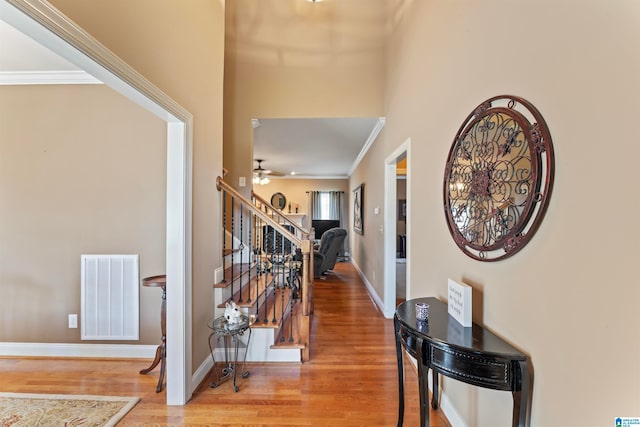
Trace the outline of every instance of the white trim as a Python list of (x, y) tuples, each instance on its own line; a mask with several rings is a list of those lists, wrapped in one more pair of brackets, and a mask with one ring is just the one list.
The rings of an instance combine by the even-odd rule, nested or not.
[(410, 197), (411, 169), (410, 165), (411, 159), (411, 140), (409, 137), (401, 144), (385, 159), (384, 172), (384, 231), (383, 254), (384, 264), (384, 305), (383, 312), (386, 318), (392, 318), (395, 312), (396, 292), (396, 235), (397, 201), (396, 192), (397, 182), (396, 165), (398, 158), (406, 152), (407, 167), (406, 184), (407, 188), (406, 193), (407, 208), (406, 219), (406, 285), (407, 295), (410, 295), (411, 256), (410, 245)]
[(452, 427), (467, 427), (466, 423), (453, 405), (451, 400), (447, 396), (444, 392), (441, 392), (440, 399), (440, 410), (442, 411)]
[(76, 84), (103, 84), (102, 82), (84, 71), (24, 71), (18, 72), (0, 71), (0, 85), (44, 85), (67, 84), (75, 85)]
[[(191, 261), (191, 173), (187, 174), (183, 172), (192, 170), (191, 144), (185, 144), (183, 140), (191, 141), (191, 118), (185, 123), (167, 123), (167, 171), (166, 268), (167, 282), (174, 286), (167, 286), (167, 319), (172, 319), (166, 323), (167, 347), (166, 354), (167, 366), (167, 405), (184, 405), (191, 398), (192, 330)], [(170, 204), (174, 204), (180, 209), (170, 209)]]
[(311, 175), (298, 174), (294, 175), (287, 175), (275, 177), (271, 175), (268, 175), (269, 179), (273, 181), (274, 180), (299, 179), (320, 179), (324, 180), (339, 179), (347, 179), (350, 177), (347, 175)]
[(381, 311), (384, 313), (384, 305), (382, 301), (372, 285), (367, 278), (353, 258), (352, 257), (351, 262), (358, 273), (361, 279), (365, 285), (370, 296)]
[(0, 356), (39, 357), (84, 357), (89, 358), (93, 357), (106, 358), (154, 358), (157, 346), (151, 345), (111, 344), (79, 344), (57, 343), (26, 343), (2, 342), (0, 345)]
[(168, 405), (184, 405), (191, 398), (191, 345), (192, 307), (191, 295), (192, 279), (191, 228), (192, 212), (192, 115), (56, 9), (45, 0), (0, 0), (0, 18), (78, 67), (88, 72), (119, 93), (168, 122), (167, 137), (167, 195), (166, 268), (167, 282), (171, 284), (167, 290), (167, 318), (172, 321), (167, 323), (167, 387), (166, 397)]
[(193, 374), (191, 382), (192, 387), (191, 392), (193, 394), (207, 377), (209, 373), (213, 367), (213, 361), (209, 352), (208, 354)]
[(386, 119), (383, 117), (379, 117), (375, 125), (363, 147), (358, 155), (355, 160), (348, 173), (349, 178), (350, 177), (366, 154), (375, 141), (385, 124)]

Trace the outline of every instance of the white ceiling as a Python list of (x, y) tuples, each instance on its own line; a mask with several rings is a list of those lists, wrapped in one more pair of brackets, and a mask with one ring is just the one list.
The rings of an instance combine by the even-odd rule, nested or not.
[(376, 136), (381, 122), (378, 118), (294, 118), (290, 119), (260, 119), (254, 122), (254, 154), (254, 159), (263, 159), (262, 168), (283, 173), (290, 177), (294, 172), (296, 177), (319, 178), (344, 178), (349, 176), (359, 155), (368, 141)]

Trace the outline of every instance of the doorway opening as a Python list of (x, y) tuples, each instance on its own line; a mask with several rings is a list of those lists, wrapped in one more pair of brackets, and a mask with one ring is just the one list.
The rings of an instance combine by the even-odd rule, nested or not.
[(0, 19), (28, 36), (121, 94), (167, 122), (166, 252), (166, 269), (167, 281), (173, 285), (167, 288), (167, 317), (173, 320), (167, 323), (167, 405), (184, 405), (193, 393), (191, 362), (192, 358), (191, 327), (191, 217), (192, 201), (191, 197), (192, 143), (192, 117), (189, 113), (111, 52), (88, 35), (70, 20), (46, 3), (36, 2), (29, 3), (12, 0), (0, 0)]
[(410, 175), (411, 153), (411, 140), (407, 139), (385, 159), (385, 179), (384, 204), (385, 208), (384, 229), (384, 314), (388, 319), (394, 316), (397, 301), (406, 299), (410, 292), (410, 194), (411, 182)]

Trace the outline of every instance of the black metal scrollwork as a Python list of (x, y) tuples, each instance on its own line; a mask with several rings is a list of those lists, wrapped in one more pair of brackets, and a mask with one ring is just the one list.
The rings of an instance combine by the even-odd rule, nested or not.
[(455, 242), (465, 254), (477, 260), (494, 261), (513, 255), (527, 243), (537, 229), (546, 210), (552, 187), (554, 171), (553, 148), (549, 131), (544, 120), (536, 108), (524, 99), (512, 96), (498, 96), (483, 102), (467, 118), (456, 135), (450, 151), (445, 171), (444, 190), (444, 204), (448, 225)]

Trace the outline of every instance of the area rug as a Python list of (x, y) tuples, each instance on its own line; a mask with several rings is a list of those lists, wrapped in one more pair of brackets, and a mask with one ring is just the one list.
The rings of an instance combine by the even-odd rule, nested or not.
[(99, 396), (87, 395), (64, 395), (13, 393), (0, 393), (0, 427), (20, 427), (59, 426), (74, 427), (78, 426), (87, 427), (108, 427), (115, 426), (122, 417), (137, 404), (140, 398), (134, 397)]

